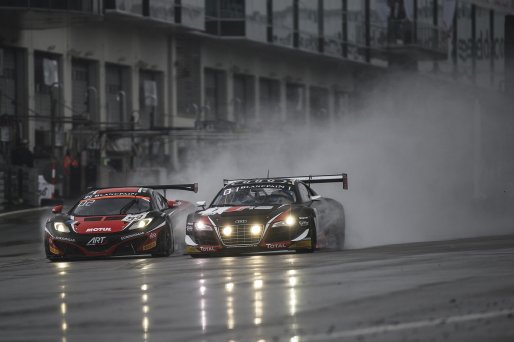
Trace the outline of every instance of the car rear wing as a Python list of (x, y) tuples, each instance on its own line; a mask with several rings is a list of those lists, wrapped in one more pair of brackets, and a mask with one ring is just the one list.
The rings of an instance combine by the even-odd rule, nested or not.
[(348, 176), (345, 172), (340, 174), (328, 175), (317, 175), (305, 176), (283, 177), (276, 177), (260, 179), (232, 179), (234, 180), (224, 179), (223, 181), (225, 185), (236, 182), (245, 181), (257, 181), (264, 182), (267, 180), (289, 180), (293, 181), (296, 180), (301, 181), (305, 183), (311, 184), (330, 183), (334, 183), (339, 182), (343, 183), (343, 189), (346, 190), (348, 189)]
[[(193, 183), (191, 184), (183, 184), (161, 185), (146, 185), (128, 186), (124, 186), (122, 187), (133, 188), (147, 188), (157, 190), (178, 190), (191, 191), (197, 193), (198, 191), (198, 183)], [(94, 188), (90, 187), (87, 191), (91, 191), (111, 188), (113, 187), (98, 188)]]
[(198, 191), (198, 183), (194, 183), (190, 184), (184, 184), (164, 185), (148, 185), (142, 186), (140, 187), (147, 188), (158, 190), (180, 190), (191, 191), (197, 193)]

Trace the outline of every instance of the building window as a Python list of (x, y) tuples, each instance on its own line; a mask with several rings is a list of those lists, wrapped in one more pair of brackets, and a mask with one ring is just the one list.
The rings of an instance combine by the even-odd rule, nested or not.
[(204, 114), (205, 120), (211, 121), (214, 120), (226, 120), (226, 72), (222, 70), (212, 69), (206, 68), (204, 72), (204, 92), (205, 96), (204, 109)]
[(107, 123), (112, 127), (125, 127), (127, 128), (131, 126), (131, 118), (130, 93), (130, 71), (129, 67), (112, 64), (106, 64), (106, 97)]
[(43, 52), (35, 52), (34, 56), (35, 102), (35, 107), (36, 119), (35, 123), (36, 139), (35, 144), (44, 149), (61, 145), (62, 141), (55, 141), (56, 133), (62, 129), (62, 121), (59, 119), (62, 115), (62, 90), (61, 69), (60, 56)]
[(140, 106), (138, 125), (141, 128), (148, 128), (150, 129), (164, 126), (164, 119), (162, 101), (163, 97), (162, 86), (163, 76), (161, 72), (148, 71), (140, 71), (140, 94), (139, 98)]
[(224, 36), (245, 36), (245, 0), (211, 0), (206, 2), (206, 31), (212, 34)]
[(305, 94), (305, 86), (300, 84), (288, 83), (286, 86), (286, 94), (287, 114), (288, 120), (292, 120), (299, 123), (305, 122), (305, 105), (306, 101)]
[(233, 101), (235, 122), (240, 126), (243, 127), (251, 126), (255, 120), (255, 79), (252, 75), (235, 74), (233, 81), (233, 92), (234, 96)]
[(104, 5), (106, 9), (110, 10), (114, 10), (122, 12), (127, 12), (132, 14), (143, 15), (143, 0), (105, 0)]
[(272, 124), (277, 122), (281, 122), (280, 97), (280, 82), (277, 80), (266, 78), (259, 78), (259, 90), (260, 112), (260, 120), (264, 126), (268, 126)]
[(315, 124), (321, 124), (328, 123), (330, 117), (329, 108), (329, 93), (328, 89), (319, 87), (310, 87), (310, 94), (309, 98), (310, 102), (310, 110), (311, 122)]
[(92, 122), (98, 122), (98, 98), (97, 75), (98, 64), (92, 61), (81, 59), (72, 59), (72, 111), (74, 121), (74, 125), (83, 125)]
[(192, 118), (200, 120), (201, 116), (201, 99), (200, 101), (201, 90), (200, 86), (201, 82), (201, 65), (200, 61), (201, 53), (200, 45), (197, 41), (190, 38), (186, 39), (177, 38), (176, 43), (176, 54), (177, 58), (176, 67), (177, 86), (176, 84), (177, 104), (177, 108), (178, 116)]

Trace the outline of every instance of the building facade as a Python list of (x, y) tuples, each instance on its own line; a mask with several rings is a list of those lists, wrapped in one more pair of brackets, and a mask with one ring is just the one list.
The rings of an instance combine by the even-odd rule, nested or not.
[(165, 166), (180, 169), (180, 137), (188, 134), (214, 138), (275, 127), (292, 122), (310, 125), (340, 121), (365, 95), (364, 81), (397, 70), (410, 70), (438, 79), (508, 96), (514, 95), (514, 1), (492, 2), (483, 0), (368, 0), (360, 1), (338, 0), (79, 0), (0, 0), (0, 111), (5, 164), (10, 158), (9, 153), (20, 141), (27, 140), (44, 174), (50, 159), (61, 160), (68, 152), (80, 161), (82, 187), (110, 179), (104, 172), (123, 172), (139, 167)]

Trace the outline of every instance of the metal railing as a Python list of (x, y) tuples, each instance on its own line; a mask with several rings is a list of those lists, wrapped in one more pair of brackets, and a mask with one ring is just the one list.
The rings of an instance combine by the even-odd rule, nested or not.
[(448, 31), (440, 27), (435, 26), (418, 22), (414, 22), (404, 19), (402, 20), (391, 20), (386, 23), (372, 23), (370, 26), (370, 48), (390, 48), (408, 46), (419, 48), (438, 53), (445, 54), (448, 52), (448, 43), (449, 35)]

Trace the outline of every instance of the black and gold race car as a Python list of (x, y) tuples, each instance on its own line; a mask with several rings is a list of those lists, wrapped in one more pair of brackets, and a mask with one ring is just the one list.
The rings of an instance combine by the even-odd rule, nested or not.
[(335, 200), (321, 197), (311, 188), (312, 184), (341, 182), (344, 190), (348, 188), (348, 179), (346, 173), (336, 175), (289, 177), (254, 179), (224, 180), (224, 185), (212, 202), (209, 207), (205, 208), (205, 202), (196, 202), (202, 209), (188, 216), (185, 235), (186, 253), (194, 257), (222, 254), (235, 254), (264, 251), (289, 250), (300, 252), (312, 252), (318, 247), (342, 248), (344, 241), (344, 213), (343, 206)]

